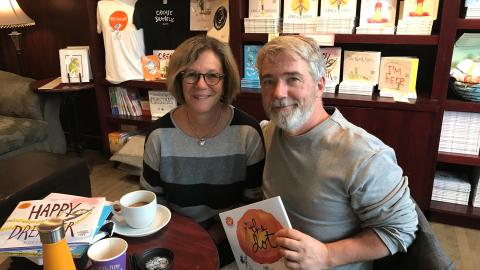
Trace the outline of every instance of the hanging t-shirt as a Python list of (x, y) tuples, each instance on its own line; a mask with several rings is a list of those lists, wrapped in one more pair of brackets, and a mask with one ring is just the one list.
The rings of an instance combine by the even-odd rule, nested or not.
[(135, 5), (135, 9), (133, 17), (133, 24), (139, 29), (144, 29), (145, 54), (149, 55), (153, 54), (153, 50), (172, 50), (189, 37), (193, 35), (190, 31), (189, 24), (190, 15), (189, 11), (190, 5), (190, 0), (138, 0)]
[(100, 0), (97, 6), (97, 30), (99, 34), (103, 32), (103, 36), (105, 51), (105, 61), (106, 79), (112, 83), (121, 83), (122, 81), (143, 79), (143, 72), (141, 62), (141, 58), (144, 54), (143, 31), (136, 29), (132, 22), (135, 0)]

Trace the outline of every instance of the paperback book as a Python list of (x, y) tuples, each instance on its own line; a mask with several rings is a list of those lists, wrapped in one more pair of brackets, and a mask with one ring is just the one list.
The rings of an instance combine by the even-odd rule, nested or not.
[(283, 13), (283, 18), (284, 22), (302, 22), (306, 23), (315, 19), (318, 15), (318, 10), (319, 4), (318, 0), (310, 0), (306, 1), (296, 0), (284, 0)]
[(177, 102), (174, 96), (173, 96), (169, 93), (165, 91), (158, 91), (151, 90), (153, 91), (148, 91), (150, 107), (150, 112), (153, 120), (161, 117), (177, 106)]
[(378, 84), (379, 72), (380, 64), (381, 52), (371, 51), (352, 51), (344, 50), (343, 80), (358, 82), (362, 82), (369, 83), (374, 85)]
[(326, 86), (326, 92), (334, 92), (336, 87), (340, 82), (341, 59), (341, 55), (342, 49), (339, 47), (322, 47), (321, 50), (324, 58), (325, 64)]
[(258, 52), (262, 46), (260, 45), (244, 45), (244, 77), (245, 79), (254, 80), (259, 80), (259, 76), (258, 71), (256, 67), (256, 60), (258, 53)]
[(288, 269), (284, 266), (284, 258), (280, 255), (278, 247), (275, 242), (275, 233), (282, 228), (292, 228), (281, 199), (279, 196), (220, 213), (219, 215), (224, 229), (231, 247), (239, 270)]
[(405, 96), (414, 99), (416, 98), (416, 84), (418, 69), (419, 59), (414, 57), (382, 57), (381, 60), (379, 83), (378, 87), (380, 91), (380, 96), (389, 97), (398, 97)]
[(424, 20), (426, 19), (431, 20), (436, 20), (437, 17), (439, 1), (437, 0), (424, 0), (420, 1), (416, 0), (404, 0), (402, 19), (412, 20), (419, 20), (417, 19)]
[(96, 198), (76, 197), (72, 197), (59, 199), (55, 198), (48, 198), (41, 200), (20, 201), (16, 207), (0, 229), (0, 252), (13, 251), (29, 250), (37, 248), (41, 248), (41, 244), (37, 227), (41, 222), (50, 218), (55, 217), (62, 218), (65, 222), (65, 238), (70, 247), (89, 245), (92, 241), (96, 231), (99, 220), (105, 204), (105, 198)]
[(357, 4), (357, 0), (350, 0), (346, 1), (342, 0), (321, 0), (320, 7), (320, 16), (329, 17), (356, 17)]
[(153, 54), (156, 55), (159, 62), (160, 80), (165, 80), (167, 79), (168, 71), (168, 67), (171, 55), (174, 53), (174, 50), (153, 50)]
[(142, 56), (141, 58), (142, 68), (145, 82), (146, 81), (150, 81), (159, 80), (161, 79), (160, 66), (160, 62), (157, 56), (155, 55), (148, 55), (146, 56)]
[(249, 0), (249, 18), (279, 18), (280, 16), (280, 0)]
[(360, 20), (359, 25), (363, 27), (390, 27), (395, 25), (395, 16), (396, 12), (397, 0), (380, 0), (382, 1), (374, 0), (361, 0)]

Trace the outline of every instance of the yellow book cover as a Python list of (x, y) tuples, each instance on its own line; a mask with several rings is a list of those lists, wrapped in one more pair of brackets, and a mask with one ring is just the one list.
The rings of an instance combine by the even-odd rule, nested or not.
[(408, 96), (408, 98), (416, 98), (416, 84), (418, 69), (419, 59), (414, 57), (382, 57), (381, 61), (379, 83), (380, 96), (391, 97), (395, 95)]

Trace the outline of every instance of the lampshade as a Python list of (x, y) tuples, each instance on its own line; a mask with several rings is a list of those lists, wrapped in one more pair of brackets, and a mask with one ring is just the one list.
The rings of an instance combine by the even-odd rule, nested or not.
[(13, 28), (29, 26), (35, 25), (35, 22), (21, 9), (16, 0), (0, 0), (0, 28)]

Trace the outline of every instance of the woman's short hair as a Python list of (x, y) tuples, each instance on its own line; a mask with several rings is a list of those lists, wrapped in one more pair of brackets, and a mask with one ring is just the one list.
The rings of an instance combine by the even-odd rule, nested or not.
[(310, 73), (314, 81), (318, 81), (325, 73), (325, 65), (323, 56), (319, 46), (316, 41), (311, 38), (298, 35), (288, 35), (284, 36), (280, 36), (269, 42), (259, 50), (256, 61), (256, 65), (260, 74), (265, 57), (270, 59), (276, 55), (282, 52), (292, 55), (298, 55), (309, 64)]
[(184, 71), (196, 61), (201, 53), (210, 49), (218, 57), (222, 65), (223, 72), (225, 76), (223, 78), (223, 88), (221, 102), (227, 105), (231, 104), (240, 90), (240, 77), (238, 69), (229, 45), (222, 42), (214, 38), (209, 37), (205, 35), (199, 35), (190, 38), (181, 43), (170, 57), (167, 79), (167, 86), (168, 90), (177, 100), (180, 104), (184, 104), (185, 100), (183, 95), (182, 80), (180, 73)]

